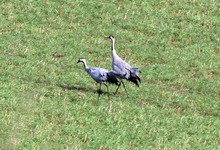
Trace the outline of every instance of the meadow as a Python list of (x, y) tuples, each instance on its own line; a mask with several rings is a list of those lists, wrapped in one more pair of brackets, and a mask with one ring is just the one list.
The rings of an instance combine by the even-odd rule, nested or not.
[[(127, 0), (111, 1), (90, 1), (85, 2), (78, 0), (55, 1), (51, 0), (46, 1), (40, 0), (1, 0), (0, 5), (0, 118), (0, 149), (98, 149), (102, 150), (109, 149), (201, 149), (220, 149), (220, 18), (220, 2), (216, 0), (184, 0), (180, 1), (170, 0), (131, 1)], [(82, 64), (77, 64), (78, 58), (86, 58), (89, 66), (97, 66), (111, 70), (111, 43), (106, 37), (113, 34), (116, 38), (116, 52), (129, 63), (141, 69), (141, 84), (139, 88), (129, 82), (125, 82), (129, 95), (128, 99), (123, 88), (119, 88), (119, 93), (114, 95), (117, 86), (109, 85), (110, 97), (113, 103), (112, 110), (108, 112), (109, 104), (106, 92), (100, 95), (100, 102), (96, 105), (98, 84), (90, 78), (85, 71)], [(106, 91), (104, 85), (102, 91)]]

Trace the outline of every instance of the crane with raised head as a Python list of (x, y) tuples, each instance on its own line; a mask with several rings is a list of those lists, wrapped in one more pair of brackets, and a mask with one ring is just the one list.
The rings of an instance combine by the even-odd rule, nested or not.
[(128, 98), (128, 94), (124, 83), (122, 79), (125, 79), (133, 83), (138, 86), (139, 86), (139, 83), (141, 83), (141, 80), (139, 76), (140, 71), (139, 68), (135, 67), (133, 67), (117, 55), (115, 48), (115, 37), (111, 35), (107, 38), (111, 39), (112, 45), (111, 47), (112, 51), (112, 67), (113, 71), (117, 72), (120, 75), (116, 76), (120, 79), (120, 82), (116, 90), (115, 94), (116, 94), (118, 90), (122, 83)]
[(86, 60), (87, 59), (80, 58), (78, 61), (78, 63), (81, 62), (84, 64), (84, 68), (87, 73), (98, 83), (100, 84), (99, 90), (98, 93), (98, 100), (99, 100), (101, 88), (101, 85), (104, 84), (106, 86), (108, 94), (108, 100), (109, 98), (109, 92), (108, 85), (104, 82), (107, 82), (113, 84), (119, 85), (119, 83), (116, 77), (117, 75), (118, 77), (118, 73), (114, 71), (113, 70), (109, 71), (103, 68), (95, 67), (88, 67)]

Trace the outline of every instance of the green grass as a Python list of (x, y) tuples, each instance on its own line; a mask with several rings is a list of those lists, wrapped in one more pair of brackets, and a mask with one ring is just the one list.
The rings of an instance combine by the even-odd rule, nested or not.
[[(220, 149), (220, 139), (220, 25), (220, 2), (216, 0), (209, 1), (203, 0), (187, 0), (179, 1), (169, 0), (129, 1), (125, 0), (115, 1), (57, 1), (5, 0), (0, 2), (1, 13), (0, 18), (0, 109), (0, 149)], [(135, 87), (132, 83), (125, 82), (130, 97), (128, 98), (121, 87), (118, 95), (112, 95), (116, 88), (110, 85), (111, 98), (113, 102), (112, 111), (108, 112), (109, 103), (106, 94), (102, 94), (98, 105), (96, 105), (97, 95), (96, 91), (99, 86), (84, 72), (82, 64), (76, 64), (79, 57), (86, 58), (89, 66), (98, 66), (111, 70), (111, 43), (103, 37), (112, 34), (116, 37), (116, 47), (117, 53), (133, 66), (138, 66), (142, 71), (141, 76), (142, 82), (140, 88)]]

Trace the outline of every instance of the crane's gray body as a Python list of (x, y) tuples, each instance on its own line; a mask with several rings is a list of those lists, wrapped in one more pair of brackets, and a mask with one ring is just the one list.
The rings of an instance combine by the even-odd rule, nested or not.
[(117, 72), (110, 70), (112, 71), (109, 71), (103, 68), (95, 67), (90, 67), (92, 68), (87, 68), (85, 69), (88, 74), (98, 83), (102, 83), (107, 82), (115, 84), (117, 84), (117, 82), (118, 82), (116, 77), (120, 76), (119, 75)]
[(135, 67), (133, 67), (126, 62), (118, 56), (115, 50), (115, 45), (114, 47), (115, 40), (113, 36), (109, 36), (110, 40), (111, 38), (112, 44), (112, 69), (117, 72), (120, 76), (118, 76), (122, 79), (125, 79), (130, 81), (134, 83), (138, 86), (139, 86), (138, 80), (140, 83), (139, 73), (139, 69)]
[[(108, 99), (109, 97), (109, 92), (107, 84), (104, 83), (107, 82), (118, 85), (118, 81), (116, 77), (117, 75), (118, 77), (118, 73), (117, 73), (114, 71), (109, 71), (103, 68), (95, 67), (88, 67), (85, 59), (80, 58), (78, 61), (78, 62), (82, 62), (84, 65), (85, 70), (96, 82), (100, 84), (100, 86), (99, 90), (101, 90), (101, 85), (103, 84), (107, 87), (108, 95)], [(100, 94), (98, 91), (98, 101), (99, 99)]]
[(120, 78), (127, 79), (129, 78), (130, 74), (130, 72), (131, 66), (123, 60), (116, 54), (115, 50), (112, 50), (112, 60), (113, 58), (112, 63), (112, 69), (118, 73), (119, 73), (120, 77)]
[(85, 68), (86, 72), (98, 83), (103, 83), (103, 82), (107, 81), (107, 76), (108, 70), (101, 68), (96, 67), (92, 67), (90, 68)]
[(119, 74), (114, 71), (109, 71), (103, 68), (95, 67), (88, 67), (85, 59), (81, 59), (77, 62), (83, 62), (85, 70), (96, 82), (101, 84), (105, 82), (113, 83), (114, 84), (118, 84), (118, 81), (116, 77), (119, 76), (117, 75)]

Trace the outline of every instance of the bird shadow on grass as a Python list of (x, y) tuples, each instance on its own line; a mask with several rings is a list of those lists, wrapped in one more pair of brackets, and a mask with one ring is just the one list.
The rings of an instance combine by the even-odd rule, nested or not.
[(87, 88), (74, 85), (59, 85), (59, 87), (60, 87), (64, 90), (74, 90), (87, 92), (91, 92), (101, 94), (107, 94), (109, 93), (102, 90), (101, 90), (97, 89), (99, 90), (92, 88)]

